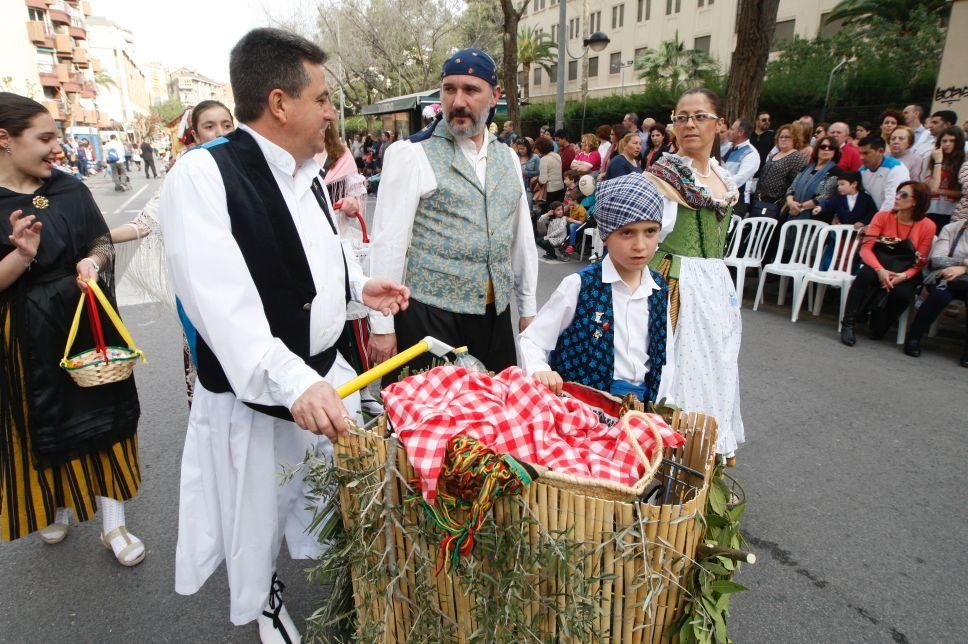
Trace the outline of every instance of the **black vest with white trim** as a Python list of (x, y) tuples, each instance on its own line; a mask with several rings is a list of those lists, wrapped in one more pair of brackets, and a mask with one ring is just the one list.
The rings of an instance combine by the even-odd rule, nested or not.
[[(257, 141), (241, 128), (232, 133), (201, 146), (210, 153), (218, 166), (225, 189), (226, 201), (232, 232), (260, 297), (272, 335), (323, 377), (336, 360), (337, 345), (315, 355), (310, 355), (310, 330), (311, 308), (316, 291), (309, 263), (291, 213)], [(196, 341), (195, 353), (199, 380), (205, 389), (214, 393), (234, 392), (214, 353), (199, 334)], [(277, 418), (292, 421), (291, 411), (282, 406), (268, 406), (245, 402), (249, 407)], [(312, 189), (322, 211), (337, 235), (337, 231), (317, 178)], [(346, 300), (350, 299), (348, 271), (344, 269)]]

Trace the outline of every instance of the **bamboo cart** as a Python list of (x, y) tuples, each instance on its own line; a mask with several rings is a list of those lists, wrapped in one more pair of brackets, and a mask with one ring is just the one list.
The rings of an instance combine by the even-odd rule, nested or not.
[(670, 426), (687, 438), (684, 446), (655, 455), (655, 476), (633, 489), (575, 477), (540, 476), (517, 496), (497, 497), (489, 521), (480, 529), (474, 552), (455, 569), (436, 572), (441, 534), (428, 519), (413, 485), (416, 477), (397, 438), (387, 430), (385, 416), (372, 431), (352, 431), (335, 444), (335, 471), (341, 472), (340, 504), (345, 533), (351, 535), (347, 548), (356, 613), (355, 640), (371, 642), (573, 642), (646, 643), (672, 640), (670, 627), (680, 615), (687, 598), (686, 580), (703, 535), (703, 513), (714, 465), (717, 427), (715, 419), (704, 414), (675, 412)]

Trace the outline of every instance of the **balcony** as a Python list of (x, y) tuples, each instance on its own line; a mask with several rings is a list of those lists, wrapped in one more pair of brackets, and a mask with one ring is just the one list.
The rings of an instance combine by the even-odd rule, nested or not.
[(45, 25), (42, 21), (27, 21), (27, 30), (30, 41), (35, 44), (44, 45), (48, 36)]
[(42, 86), (45, 87), (50, 87), (59, 89), (61, 86), (61, 82), (57, 79), (57, 74), (52, 71), (40, 71), (38, 75)]
[(85, 81), (82, 87), (81, 94), (82, 98), (92, 99), (96, 97), (96, 87), (94, 83), (89, 81)]
[(89, 67), (90, 61), (87, 49), (85, 48), (77, 47), (74, 51), (74, 63), (80, 68), (85, 68)]
[(61, 116), (60, 109), (58, 102), (53, 100), (45, 100), (42, 104), (48, 111), (55, 120), (61, 120)]
[(71, 25), (69, 27), (69, 33), (74, 39), (79, 40), (87, 40), (88, 38), (86, 28), (81, 26)]
[(72, 58), (74, 47), (70, 34), (55, 34), (55, 48), (59, 57), (66, 58)]
[(94, 125), (98, 122), (98, 114), (96, 110), (84, 110), (84, 115), (83, 120), (87, 123)]
[(61, 63), (53, 66), (53, 70), (57, 78), (60, 83), (64, 83), (70, 80), (71, 74), (71, 66), (65, 63)]
[(30, 8), (37, 9), (41, 11), (46, 11), (48, 6), (46, 0), (25, 0), (25, 3), (29, 9)]
[(65, 91), (73, 93), (78, 93), (82, 92), (85, 80), (83, 76), (79, 73), (73, 73), (67, 80), (62, 82), (63, 88)]
[(55, 25), (60, 24), (70, 25), (71, 21), (71, 18), (69, 13), (61, 8), (52, 6), (48, 9), (48, 13), (51, 20)]
[(103, 72), (103, 65), (99, 59), (93, 58), (91, 60), (91, 70), (95, 73), (99, 73)]

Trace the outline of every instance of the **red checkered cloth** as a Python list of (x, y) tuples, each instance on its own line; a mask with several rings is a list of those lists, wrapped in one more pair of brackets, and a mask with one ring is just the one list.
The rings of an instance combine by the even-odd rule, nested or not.
[[(609, 426), (601, 421), (594, 408), (574, 398), (558, 396), (516, 367), (511, 367), (494, 376), (454, 366), (442, 366), (386, 387), (383, 392), (387, 413), (397, 435), (405, 447), (410, 463), (420, 477), (424, 498), (429, 503), (434, 503), (437, 483), (450, 437), (461, 434), (472, 436), (499, 454), (508, 454), (519, 460), (569, 474), (634, 486), (645, 470), (620, 425)], [(644, 421), (632, 419), (630, 428), (647, 455), (651, 455), (655, 440)], [(666, 446), (679, 447), (685, 442), (684, 437), (672, 430), (660, 416), (652, 415)]]

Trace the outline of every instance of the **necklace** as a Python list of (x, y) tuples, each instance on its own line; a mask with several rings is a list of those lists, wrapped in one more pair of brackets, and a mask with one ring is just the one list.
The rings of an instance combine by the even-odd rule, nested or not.
[(707, 165), (707, 171), (704, 175), (694, 164), (693, 169), (697, 176), (704, 178), (709, 178), (712, 173), (712, 167)]

